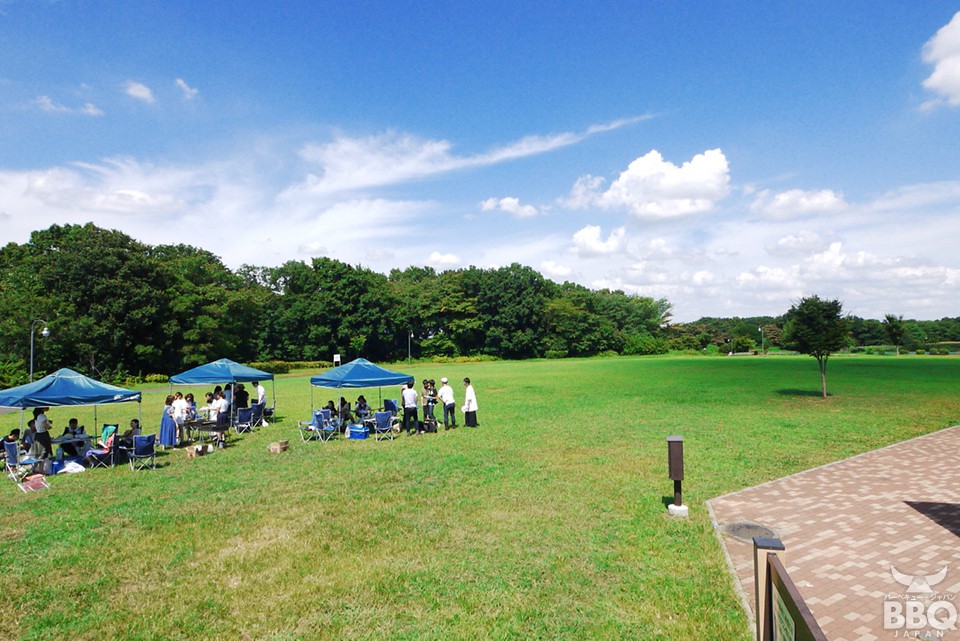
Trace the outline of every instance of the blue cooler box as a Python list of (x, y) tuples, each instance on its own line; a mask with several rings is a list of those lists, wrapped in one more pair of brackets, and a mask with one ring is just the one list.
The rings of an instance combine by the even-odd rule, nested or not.
[(369, 429), (367, 427), (359, 425), (351, 425), (348, 430), (348, 439), (366, 439), (369, 433)]

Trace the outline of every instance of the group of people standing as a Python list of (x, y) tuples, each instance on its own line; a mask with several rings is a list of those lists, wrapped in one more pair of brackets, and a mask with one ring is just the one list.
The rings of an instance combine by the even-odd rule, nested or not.
[[(205, 394), (206, 406), (198, 408), (193, 393), (185, 394), (178, 391), (166, 397), (164, 411), (173, 420), (177, 427), (177, 442), (181, 443), (189, 438), (189, 434), (185, 434), (185, 426), (189, 421), (200, 420), (207, 420), (225, 428), (230, 427), (230, 413), (232, 409), (246, 408), (250, 406), (251, 394), (241, 382), (234, 385), (229, 383), (224, 387), (217, 385), (213, 391)], [(266, 391), (259, 381), (253, 381), (252, 385), (256, 400), (253, 402), (266, 406)]]
[[(401, 390), (401, 401), (403, 416), (401, 429), (409, 434), (433, 431), (438, 423), (435, 414), (436, 405), (442, 405), (444, 429), (447, 430), (456, 428), (456, 404), (454, 390), (449, 384), (447, 377), (442, 377), (441, 386), (438, 390), (433, 379), (424, 380), (421, 391), (415, 390), (413, 381), (408, 382)], [(477, 400), (475, 391), (469, 378), (464, 378), (465, 398), (463, 407), (464, 423), (467, 427), (477, 427)], [(423, 408), (423, 421), (421, 422), (418, 415), (420, 406)]]

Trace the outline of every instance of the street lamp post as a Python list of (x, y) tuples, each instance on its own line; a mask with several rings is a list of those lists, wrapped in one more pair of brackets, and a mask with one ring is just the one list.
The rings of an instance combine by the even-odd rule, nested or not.
[(36, 319), (31, 323), (30, 340), (30, 363), (29, 378), (30, 382), (33, 382), (34, 372), (34, 342), (35, 328), (38, 323), (43, 325), (41, 332), (41, 337), (48, 337), (50, 334), (46, 321), (42, 319)]
[(764, 334), (762, 325), (758, 327), (761, 335), (761, 354), (762, 356), (765, 352)]
[(412, 358), (411, 343), (413, 335), (413, 333), (412, 328), (408, 333), (408, 364), (412, 362)]

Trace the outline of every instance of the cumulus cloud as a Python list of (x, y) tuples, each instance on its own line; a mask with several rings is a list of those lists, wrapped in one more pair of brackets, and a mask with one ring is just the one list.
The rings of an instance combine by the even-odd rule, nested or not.
[(179, 78), (175, 80), (176, 85), (180, 88), (183, 93), (185, 99), (190, 100), (194, 98), (198, 95), (199, 91), (198, 89), (190, 87), (183, 79)]
[(953, 16), (950, 22), (941, 28), (925, 45), (923, 51), (923, 60), (934, 67), (930, 76), (923, 81), (923, 86), (928, 90), (936, 94), (938, 97), (923, 104), (924, 108), (931, 108), (945, 103), (954, 106), (960, 106), (960, 11)]
[(32, 103), (43, 111), (50, 113), (76, 113), (91, 116), (103, 116), (103, 111), (91, 103), (86, 103), (82, 106), (77, 108), (72, 108), (65, 105), (54, 102), (49, 96), (43, 95), (36, 98)]
[(540, 263), (540, 271), (546, 275), (557, 278), (565, 278), (571, 275), (574, 271), (569, 267), (558, 264), (556, 261), (550, 260), (545, 260)]
[(426, 140), (413, 135), (390, 131), (381, 134), (357, 138), (339, 136), (329, 143), (305, 145), (298, 155), (310, 165), (319, 165), (319, 172), (308, 175), (306, 179), (291, 188), (314, 194), (331, 193), (407, 182), (453, 171), (498, 164), (506, 161), (532, 156), (575, 144), (590, 136), (622, 127), (639, 119), (629, 119), (591, 127), (581, 133), (563, 133), (550, 136), (528, 136), (507, 145), (474, 155), (456, 155), (451, 142), (444, 140)]
[(434, 250), (426, 261), (428, 265), (438, 268), (443, 268), (456, 267), (462, 264), (461, 260), (457, 255), (450, 253), (443, 254)]
[(611, 232), (606, 240), (601, 240), (601, 227), (591, 225), (581, 229), (574, 234), (572, 239), (574, 246), (571, 251), (582, 257), (592, 257), (607, 256), (625, 252), (627, 247), (626, 236), (626, 229), (622, 227), (616, 229)]
[(801, 256), (808, 255), (813, 251), (817, 251), (821, 250), (825, 247), (825, 243), (819, 234), (808, 230), (802, 230), (794, 234), (789, 234), (778, 239), (773, 245), (769, 245), (765, 247), (766, 252), (773, 256), (782, 257)]
[(155, 101), (155, 98), (151, 89), (144, 84), (133, 81), (128, 81), (125, 86), (125, 93), (129, 96), (133, 98), (152, 105)]
[(777, 218), (786, 218), (811, 214), (826, 213), (834, 213), (844, 211), (848, 206), (842, 195), (836, 193), (832, 190), (809, 191), (796, 189), (773, 194), (768, 190), (760, 191), (751, 206), (752, 210)]
[(514, 197), (505, 197), (500, 199), (492, 198), (487, 199), (480, 204), (480, 208), (484, 211), (490, 211), (499, 210), (513, 215), (518, 218), (528, 218), (536, 216), (538, 212), (534, 206), (528, 205), (521, 205), (519, 199)]
[(665, 160), (658, 150), (653, 150), (633, 161), (605, 191), (601, 191), (603, 180), (589, 175), (579, 178), (568, 197), (561, 202), (567, 206), (575, 208), (593, 205), (608, 209), (625, 209), (639, 218), (663, 219), (711, 211), (717, 202), (729, 194), (729, 168), (727, 160), (720, 149), (713, 149), (697, 155), (680, 166)]

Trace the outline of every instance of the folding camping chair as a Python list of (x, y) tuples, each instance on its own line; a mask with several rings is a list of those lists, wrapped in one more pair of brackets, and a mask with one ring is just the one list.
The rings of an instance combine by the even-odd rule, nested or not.
[(386, 440), (393, 440), (394, 436), (393, 425), (393, 415), (388, 411), (383, 411), (374, 413), (375, 423), (372, 430), (377, 441)]
[(328, 409), (314, 410), (312, 421), (307, 422), (299, 421), (298, 426), (301, 438), (304, 442), (311, 440), (329, 441), (335, 438), (339, 433), (339, 429), (331, 417), (331, 413)]
[(236, 418), (234, 422), (234, 427), (237, 434), (248, 432), (252, 432), (253, 422), (252, 420), (253, 408), (237, 408)]
[(152, 470), (157, 469), (157, 434), (150, 434), (143, 436), (137, 434), (133, 439), (133, 447), (120, 447), (127, 455), (127, 459), (130, 463), (130, 469), (134, 471), (143, 470), (149, 467)]
[(105, 424), (103, 427), (100, 441), (109, 445), (107, 448), (90, 448), (84, 454), (85, 458), (91, 463), (91, 469), (99, 467), (107, 468), (113, 466), (117, 461), (117, 456), (119, 449), (119, 441), (117, 437), (118, 425), (113, 425)]
[(390, 412), (392, 416), (396, 416), (399, 412), (398, 407), (398, 403), (396, 400), (386, 399), (385, 398), (384, 403), (383, 411)]
[(5, 441), (4, 448), (6, 457), (5, 462), (5, 467), (8, 477), (13, 480), (22, 492), (34, 491), (50, 487), (42, 474), (31, 474), (30, 470), (25, 469), (26, 466), (32, 466), (42, 461), (40, 459), (26, 458), (20, 458), (19, 447), (18, 443)]
[(265, 404), (259, 404), (255, 403), (251, 405), (251, 415), (250, 422), (253, 427), (262, 427), (267, 425), (264, 415), (265, 408)]
[(298, 421), (298, 429), (302, 442), (320, 440), (320, 427), (322, 420), (322, 414), (321, 410), (315, 410), (310, 421)]

